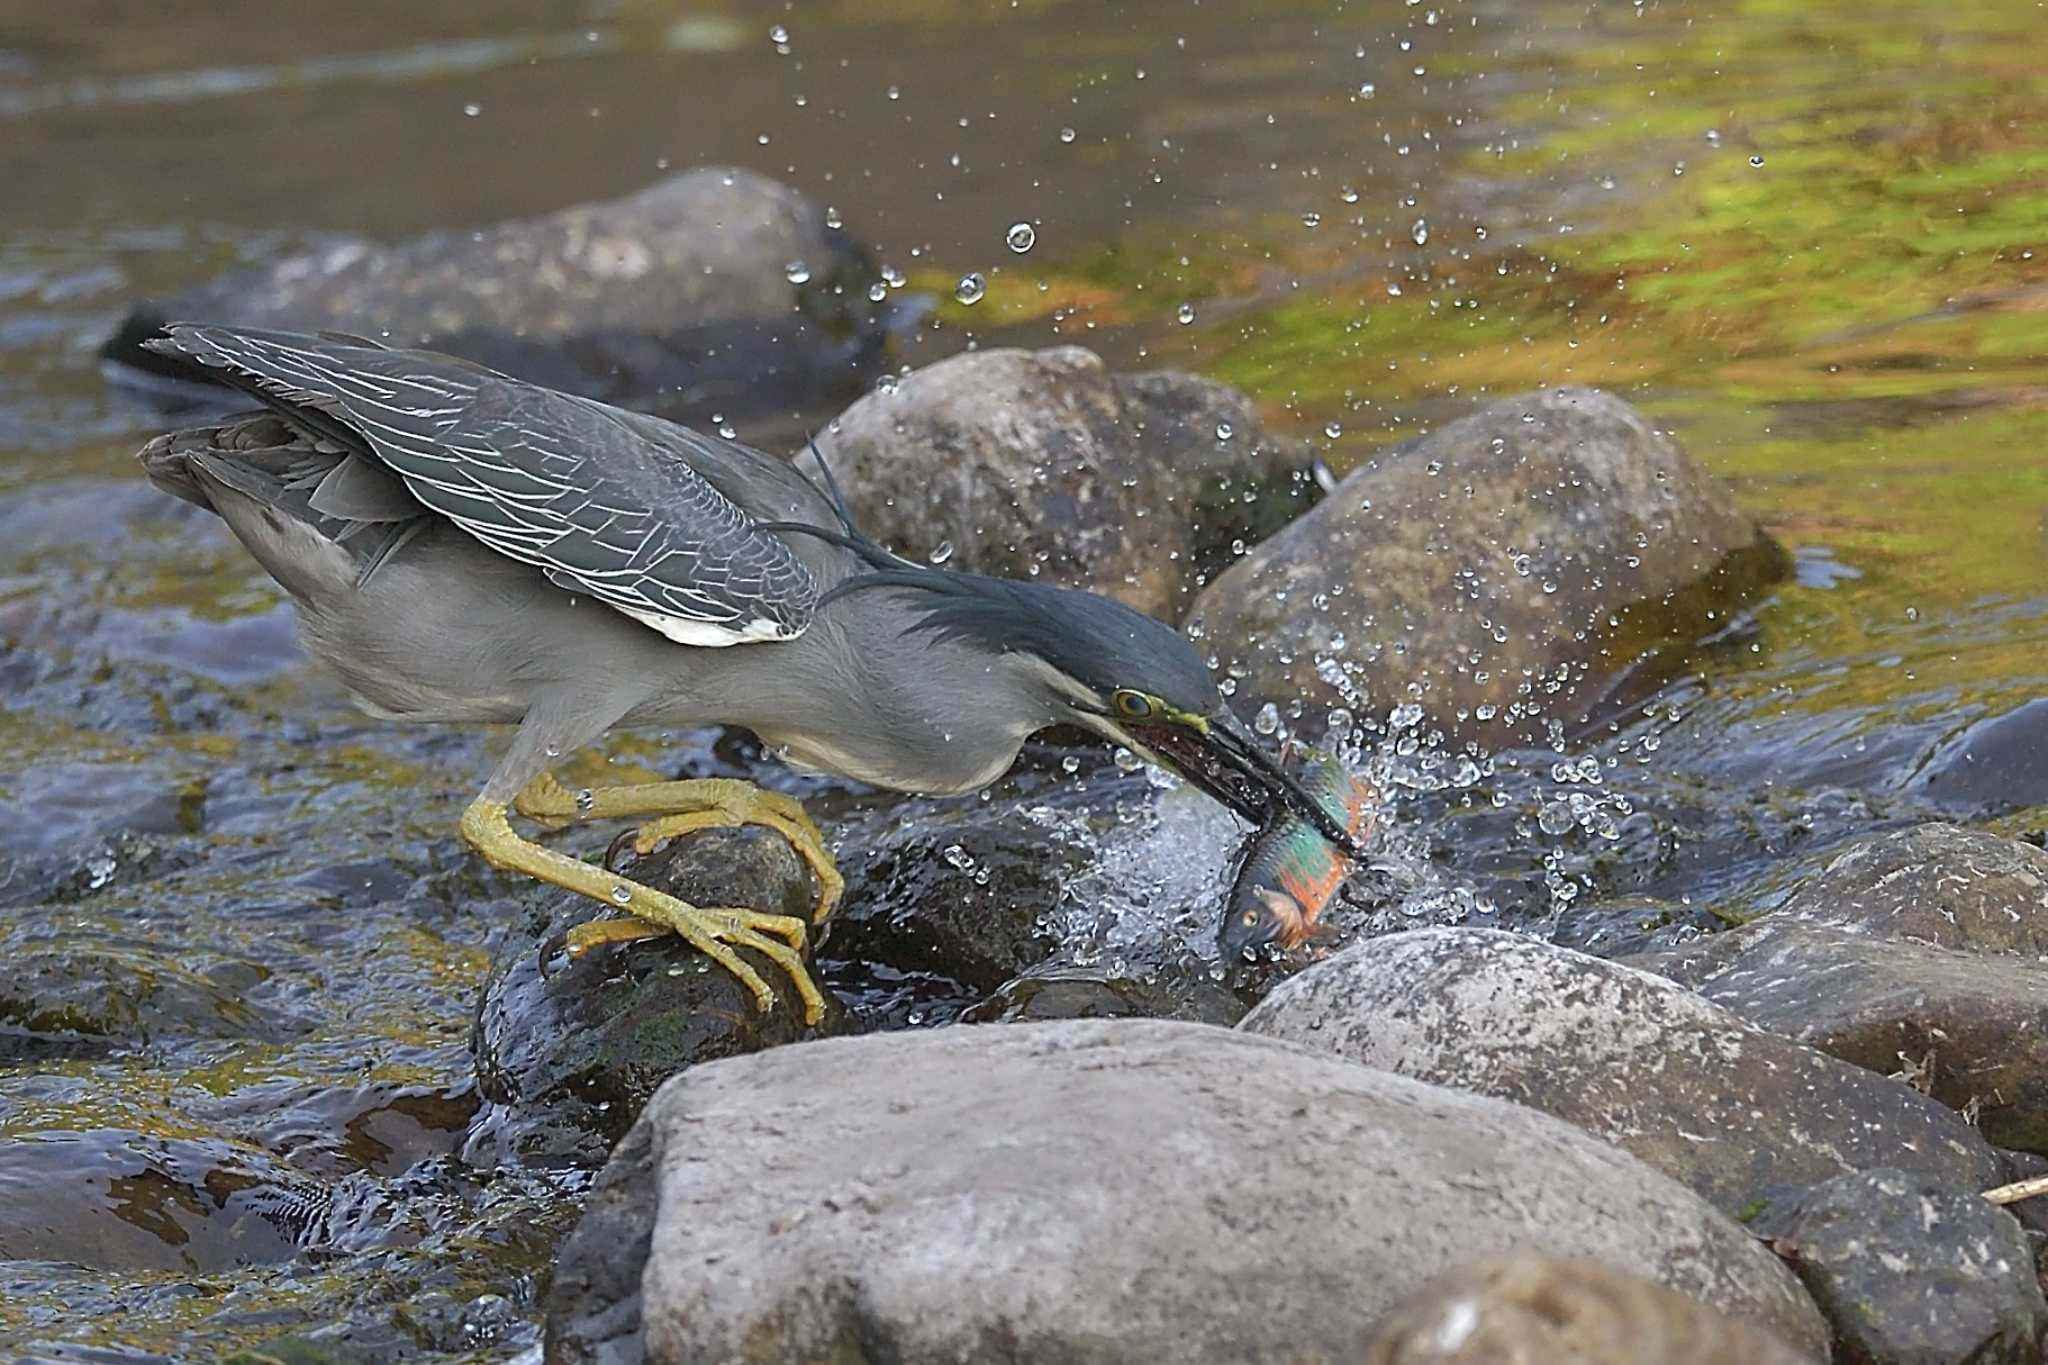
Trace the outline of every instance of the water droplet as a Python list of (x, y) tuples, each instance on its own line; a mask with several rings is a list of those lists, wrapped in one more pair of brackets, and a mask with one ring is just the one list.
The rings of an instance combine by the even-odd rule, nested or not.
[(929, 562), (934, 565), (940, 565), (946, 563), (953, 555), (955, 551), (954, 543), (949, 539), (942, 539), (930, 552), (928, 556)]
[(1749, 159), (1749, 164), (1753, 167), (1762, 167), (1765, 163), (1765, 158), (1760, 154), (1754, 154)]
[(1312, 210), (1302, 214), (1302, 221), (1304, 226), (1311, 229), (1319, 227), (1321, 220), (1321, 214)]
[(1058, 136), (1060, 143), (1071, 144), (1076, 140), (1076, 130), (1070, 127), (1062, 127), (1059, 131)]
[(630, 887), (622, 883), (614, 886), (610, 892), (610, 897), (613, 902), (622, 906), (630, 904), (632, 900), (632, 891)]
[(885, 264), (881, 270), (881, 278), (885, 285), (892, 289), (899, 289), (903, 287), (907, 278), (905, 274), (900, 268)]
[(1340, 189), (1339, 196), (1341, 201), (1346, 204), (1356, 204), (1360, 198), (1359, 192), (1354, 187), (1346, 186)]
[(1416, 245), (1423, 245), (1427, 243), (1429, 236), (1429, 228), (1425, 219), (1418, 218), (1411, 226), (1410, 235)]
[(592, 813), (594, 809), (595, 799), (594, 791), (589, 788), (583, 788), (576, 793), (575, 804), (579, 813), (586, 816)]
[(468, 103), (463, 106), (463, 112), (465, 116), (473, 118), (478, 117), (482, 111), (482, 105), (475, 103)]
[(1006, 234), (1006, 243), (1011, 251), (1018, 254), (1028, 253), (1036, 243), (1035, 229), (1030, 223), (1021, 221), (1011, 225)]
[(889, 100), (894, 101), (899, 100), (901, 93), (899, 87), (892, 85), (886, 89), (886, 96)]
[(1254, 716), (1253, 729), (1260, 735), (1271, 736), (1277, 733), (1281, 725), (1278, 707), (1272, 702), (1266, 702)]
[(1191, 303), (1182, 303), (1178, 308), (1176, 313), (1177, 321), (1182, 325), (1188, 325), (1194, 323), (1196, 316), (1196, 311)]
[(811, 269), (805, 261), (799, 259), (790, 261), (785, 265), (784, 272), (786, 278), (791, 284), (801, 285), (807, 283), (812, 277)]
[(1075, 774), (1080, 769), (1080, 760), (1075, 755), (1069, 754), (1062, 758), (1059, 765), (1062, 771), (1069, 775)]
[(984, 297), (986, 292), (986, 280), (980, 272), (972, 272), (961, 277), (954, 291), (956, 300), (963, 305), (974, 305)]
[(1143, 760), (1129, 748), (1119, 746), (1115, 751), (1113, 757), (1117, 768), (1124, 772), (1134, 772), (1143, 766)]
[(942, 851), (942, 856), (949, 865), (959, 870), (968, 870), (974, 866), (974, 859), (959, 843), (947, 845)]
[(774, 44), (784, 44), (790, 41), (789, 33), (786, 27), (780, 24), (775, 24), (769, 31), (769, 37)]
[(561, 755), (561, 749), (556, 744), (549, 744), (544, 747), (543, 752), (545, 757), (549, 759), (558, 759)]
[(1219, 441), (1227, 441), (1233, 438), (1234, 429), (1229, 422), (1218, 422), (1215, 429), (1216, 437)]
[(1361, 83), (1358, 89), (1358, 97), (1362, 99), (1372, 99), (1376, 94), (1376, 85), (1371, 82)]
[(827, 205), (824, 214), (824, 224), (831, 229), (839, 229), (843, 227), (843, 218), (836, 206)]
[(871, 302), (879, 303), (884, 301), (887, 297), (888, 291), (887, 286), (879, 281), (869, 285), (868, 296)]

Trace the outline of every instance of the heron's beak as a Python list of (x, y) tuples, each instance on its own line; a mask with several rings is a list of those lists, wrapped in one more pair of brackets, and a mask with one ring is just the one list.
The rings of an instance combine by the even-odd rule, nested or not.
[(1236, 719), (1227, 712), (1205, 718), (1199, 725), (1179, 721), (1129, 724), (1129, 728), (1146, 750), (1229, 808), (1260, 827), (1267, 826), (1277, 812), (1288, 812), (1312, 824), (1327, 839), (1353, 859), (1365, 856), (1362, 848), (1333, 814), (1270, 756)]

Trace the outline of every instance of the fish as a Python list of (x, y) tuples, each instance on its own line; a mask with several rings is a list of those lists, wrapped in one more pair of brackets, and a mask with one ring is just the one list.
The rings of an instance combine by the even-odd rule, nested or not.
[[(1224, 961), (1255, 960), (1274, 947), (1290, 953), (1323, 930), (1319, 918), (1349, 873), (1351, 860), (1310, 822), (1278, 808), (1246, 846), (1217, 938)], [(1307, 760), (1298, 775), (1304, 786), (1355, 842), (1362, 842), (1377, 826), (1378, 791), (1333, 759), (1317, 755)]]

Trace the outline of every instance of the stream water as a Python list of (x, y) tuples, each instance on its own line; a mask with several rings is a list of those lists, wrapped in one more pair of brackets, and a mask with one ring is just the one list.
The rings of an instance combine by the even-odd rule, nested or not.
[[(94, 352), (130, 302), (346, 233), (390, 239), (616, 196), (690, 164), (739, 163), (794, 184), (936, 303), (902, 364), (977, 346), (1083, 343), (1120, 368), (1186, 367), (1238, 385), (1340, 471), (1489, 397), (1566, 381), (1615, 388), (1669, 427), (1794, 552), (1797, 574), (1711, 641), (1628, 719), (1559, 753), (1452, 754), (1387, 707), (1370, 716), (1369, 765), (1393, 797), (1384, 906), (1346, 918), (1565, 924), (1578, 906), (1612, 896), (1766, 900), (1796, 861), (1852, 834), (1942, 814), (2034, 831), (2048, 785), (2048, 86), (2039, 75), (2040, 5), (2004, 2), (1340, 0), (871, 0), (765, 6), (622, 0), (171, 6), (68, 0), (0, 14), (0, 626), (0, 1118), (0, 1257), (0, 1340), (61, 1360), (209, 1359), (368, 1304), (399, 1304), (387, 1348), (441, 1361), (502, 1359), (533, 1343), (532, 1287), (587, 1175), (472, 1169), (459, 1153), (476, 1101), (466, 1040), (479, 982), (516, 909), (452, 833), (499, 737), (366, 723), (307, 665), (278, 592), (216, 524), (145, 486), (131, 456), (162, 418), (104, 381)], [(1074, 955), (1120, 954), (1162, 936), (1198, 950), (1214, 927), (1187, 913), (1186, 862), (1149, 873), (1117, 838), (1055, 918)], [(708, 735), (619, 736), (591, 763), (661, 777), (707, 762)], [(1168, 800), (1179, 844), (1204, 839), (1220, 815)], [(739, 433), (769, 446), (830, 413), (799, 412)], [(8, 1243), (9, 1229), (58, 1217), (62, 1245)]]

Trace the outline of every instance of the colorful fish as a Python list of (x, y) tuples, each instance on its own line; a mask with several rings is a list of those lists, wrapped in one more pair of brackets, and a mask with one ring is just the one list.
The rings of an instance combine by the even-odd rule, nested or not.
[[(1258, 958), (1271, 946), (1291, 952), (1319, 932), (1317, 921), (1347, 875), (1351, 861), (1308, 821), (1282, 813), (1249, 842), (1219, 932), (1219, 946), (1225, 961)], [(1376, 824), (1378, 793), (1335, 760), (1316, 756), (1305, 764), (1299, 778), (1325, 809), (1358, 842), (1369, 836)]]

